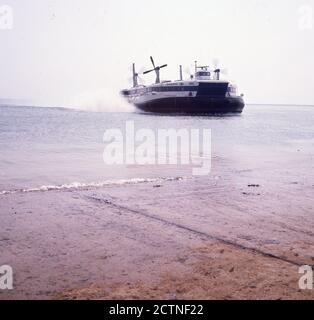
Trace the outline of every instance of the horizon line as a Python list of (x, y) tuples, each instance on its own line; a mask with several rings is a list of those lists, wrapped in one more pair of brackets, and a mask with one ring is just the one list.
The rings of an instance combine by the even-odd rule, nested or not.
[[(0, 107), (31, 107), (60, 108), (70, 108), (74, 106), (51, 105), (47, 104), (48, 105), (43, 104), (27, 103), (23, 104), (13, 103), (2, 103), (1, 100), (15, 100), (13, 99), (0, 99)], [(314, 104), (300, 104), (292, 103), (294, 104), (282, 103), (253, 103), (247, 102), (249, 103), (245, 103), (245, 105), (265, 106), (290, 106), (309, 107), (314, 107)]]

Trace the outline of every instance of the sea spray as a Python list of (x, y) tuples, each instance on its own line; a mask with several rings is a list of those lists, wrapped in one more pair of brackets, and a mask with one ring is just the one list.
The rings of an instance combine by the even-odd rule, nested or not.
[(83, 92), (72, 98), (68, 104), (70, 108), (73, 108), (87, 111), (102, 112), (134, 112), (134, 107), (126, 102), (119, 94), (118, 89), (98, 89), (96, 90), (91, 90)]

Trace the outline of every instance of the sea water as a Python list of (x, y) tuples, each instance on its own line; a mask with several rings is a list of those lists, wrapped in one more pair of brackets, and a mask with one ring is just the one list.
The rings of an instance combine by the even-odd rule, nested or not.
[(75, 188), (113, 184), (134, 183), (167, 179), (180, 179), (192, 174), (189, 166), (179, 165), (129, 165), (109, 166), (102, 160), (105, 144), (103, 140), (104, 132), (109, 129), (125, 130), (126, 121), (133, 121), (136, 130), (145, 129), (157, 130), (162, 129), (210, 129), (212, 133), (212, 155), (216, 174), (220, 164), (230, 167), (245, 169), (248, 165), (265, 161), (275, 161), (279, 157), (292, 157), (300, 151), (314, 156), (314, 107), (302, 106), (247, 105), (242, 115), (214, 116), (189, 116), (144, 114), (140, 112), (93, 112), (62, 108), (7, 106), (0, 106), (0, 193), (26, 191)]

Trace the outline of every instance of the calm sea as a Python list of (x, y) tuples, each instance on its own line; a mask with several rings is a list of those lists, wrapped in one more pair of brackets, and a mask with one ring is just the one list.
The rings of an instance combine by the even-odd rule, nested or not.
[(214, 169), (222, 163), (226, 166), (245, 169), (247, 165), (266, 159), (276, 161), (276, 157), (288, 157), (299, 151), (314, 155), (314, 107), (295, 106), (248, 105), (241, 116), (212, 117), (204, 116), (195, 117), (185, 116), (165, 116), (145, 114), (134, 112), (114, 113), (110, 112), (91, 112), (60, 108), (22, 107), (0, 106), (0, 192), (13, 190), (41, 188), (92, 186), (110, 183), (126, 183), (130, 181), (143, 181), (140, 179), (157, 179), (183, 177), (191, 174), (191, 170), (186, 166), (143, 166), (139, 165), (117, 166), (108, 166), (103, 161), (104, 142), (103, 137), (105, 130), (114, 128), (124, 130), (127, 121), (133, 121), (136, 129), (149, 128), (155, 131), (159, 129), (212, 129), (212, 146), (214, 162)]

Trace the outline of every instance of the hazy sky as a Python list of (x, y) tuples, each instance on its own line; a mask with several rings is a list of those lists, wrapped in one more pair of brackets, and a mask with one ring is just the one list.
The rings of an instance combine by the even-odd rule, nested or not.
[[(13, 30), (0, 30), (0, 98), (26, 99), (66, 105), (74, 98), (88, 92), (115, 92), (128, 86), (129, 67), (132, 62), (136, 62), (138, 66), (150, 68), (149, 56), (153, 55), (157, 63), (168, 63), (169, 67), (163, 70), (162, 79), (178, 78), (178, 64), (189, 66), (196, 59), (202, 64), (209, 64), (213, 58), (219, 58), (222, 66), (229, 68), (229, 78), (237, 82), (240, 92), (244, 92), (246, 101), (260, 103), (287, 103), (314, 104), (314, 28), (301, 29), (300, 23), (305, 11), (299, 8), (305, 4), (309, 9), (314, 8), (314, 0), (193, 0), (161, 0), (157, 1), (139, 0), (21, 0), (0, 0), (0, 6), (5, 4), (13, 7)], [(148, 84), (154, 78), (146, 77)]]

